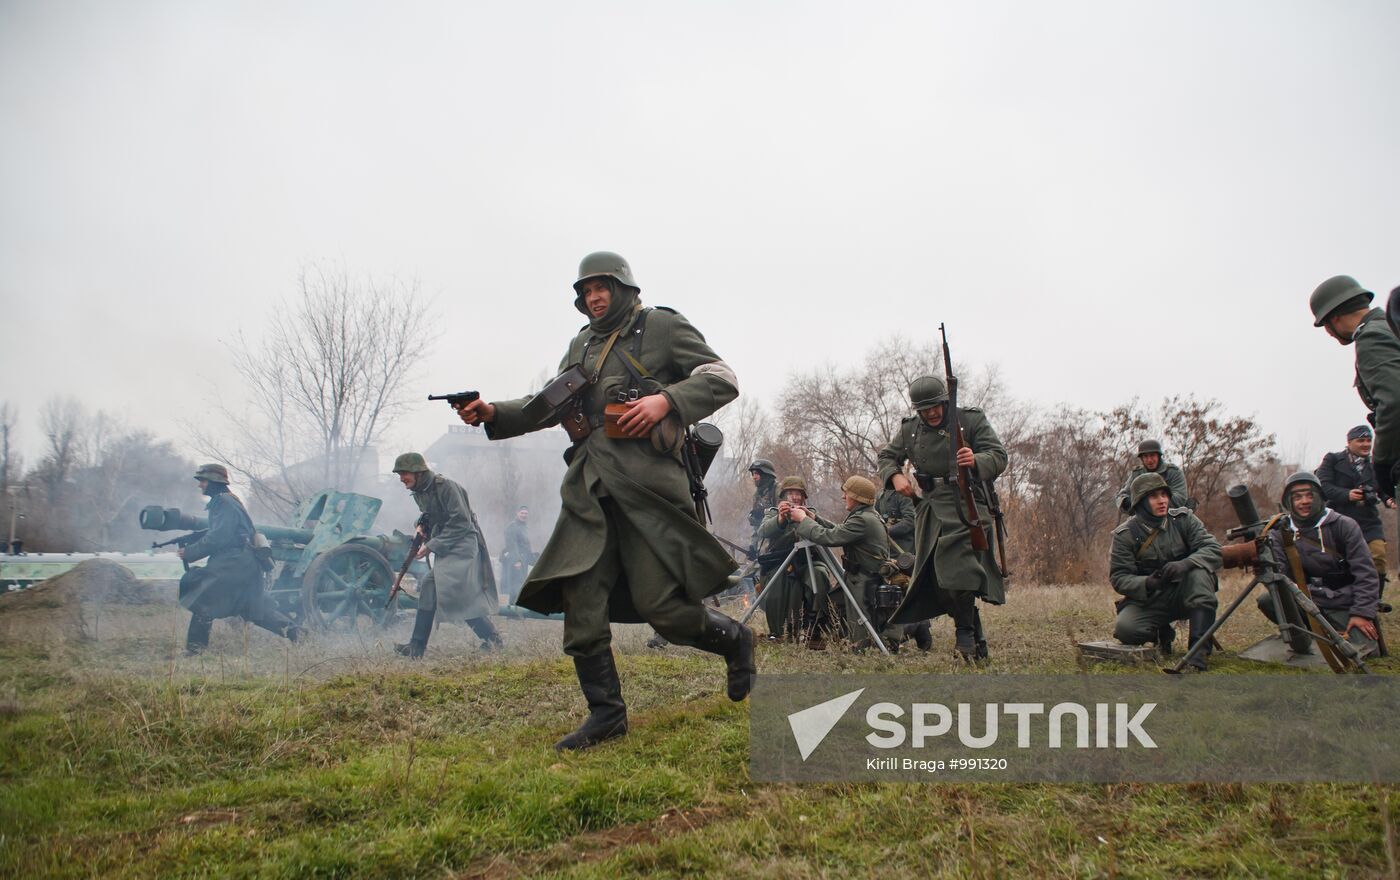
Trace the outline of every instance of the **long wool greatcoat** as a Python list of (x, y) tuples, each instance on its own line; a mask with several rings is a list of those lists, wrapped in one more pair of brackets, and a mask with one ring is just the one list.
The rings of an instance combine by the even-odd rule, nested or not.
[(438, 619), (462, 621), (498, 614), (499, 604), (496, 583), (484, 537), (472, 509), (465, 489), (456, 482), (427, 470), (419, 475), (425, 488), (411, 493), (419, 508), (427, 517), (430, 525), (427, 546), (433, 554), (432, 571), (423, 582), (420, 605), (431, 608), (435, 595)]
[[(699, 523), (678, 449), (660, 449), (652, 439), (609, 439), (600, 425), (565, 453), (568, 466), (561, 488), (562, 507), (554, 529), (517, 598), (517, 605), (542, 613), (563, 612), (563, 587), (570, 579), (586, 575), (600, 558), (608, 525), (600, 499), (609, 497), (614, 515), (626, 517), (645, 538), (647, 546), (696, 603), (726, 587), (735, 567), (729, 552)], [(669, 427), (679, 430), (708, 416), (739, 395), (731, 374), (697, 329), (680, 314), (665, 308), (652, 308), (645, 314), (644, 331), (638, 334), (640, 314), (631, 321), (600, 368), (599, 381), (583, 390), (585, 414), (598, 419), (605, 405), (633, 383), (622, 352), (633, 355), (649, 373), (638, 393), (665, 393), (672, 405)], [(491, 439), (504, 439), (558, 424), (557, 419), (533, 425), (523, 412), (528, 398), (496, 402), (495, 420), (485, 426)], [(591, 377), (606, 339), (585, 326), (571, 342), (560, 364), (560, 372), (579, 362)], [(612, 590), (608, 613), (613, 622), (643, 622), (632, 604), (624, 573)], [(669, 585), (631, 584), (631, 589), (670, 589)], [(619, 548), (625, 571), (629, 547)]]
[[(917, 471), (939, 478), (932, 489), (923, 493), (916, 506), (915, 547), (916, 563), (907, 596), (890, 622), (909, 623), (931, 618), (946, 612), (937, 590), (969, 591), (994, 604), (1005, 603), (1005, 586), (991, 549), (979, 554), (971, 548), (969, 529), (958, 517), (960, 498), (955, 480), (950, 482), (950, 435), (946, 429), (929, 427), (917, 414), (903, 420), (899, 429), (878, 455), (879, 475), (883, 486), (890, 489), (893, 476), (901, 471), (905, 461), (911, 461)], [(977, 479), (971, 490), (991, 547), (992, 521), (982, 480), (993, 480), (1007, 468), (1008, 455), (980, 408), (959, 408), (964, 438), (975, 454), (975, 472)]]
[(179, 588), (179, 603), (197, 616), (213, 619), (243, 615), (252, 611), (260, 600), (263, 592), (263, 578), (251, 548), (255, 527), (241, 500), (229, 492), (220, 492), (211, 496), (206, 506), (209, 524), (204, 536), (185, 547), (184, 562), (188, 564), (207, 558), (206, 566), (190, 568), (182, 577)]

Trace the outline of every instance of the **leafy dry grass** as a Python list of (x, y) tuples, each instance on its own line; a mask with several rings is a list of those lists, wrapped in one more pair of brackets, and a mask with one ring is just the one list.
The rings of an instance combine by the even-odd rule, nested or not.
[[(440, 628), (426, 663), (408, 663), (388, 650), (409, 628), (347, 634), (293, 647), (259, 631), (217, 624), (212, 653), (190, 661), (178, 656), (186, 615), (164, 606), (107, 606), (95, 635), (55, 642), (16, 612), (10, 614), (0, 652), (0, 874), (11, 876), (462, 876), (675, 877), (1056, 876), (1387, 876), (1395, 872), (1387, 847), (1391, 789), (1358, 786), (881, 784), (804, 786), (753, 785), (747, 778), (747, 707), (724, 700), (719, 662), (689, 649), (646, 650), (644, 628), (618, 627), (617, 646), (634, 729), (624, 740), (579, 755), (557, 756), (549, 746), (583, 711), (569, 662), (558, 654), (558, 623), (507, 620), (508, 653), (482, 656), (465, 628)], [(1075, 637), (1105, 637), (1112, 617), (1107, 588), (1043, 587), (1017, 590), (1008, 606), (985, 613), (996, 659), (989, 672), (1076, 672)], [(967, 672), (948, 655), (949, 626), (938, 622), (935, 653), (886, 657), (761, 645), (762, 672)], [(1270, 630), (1248, 606), (1222, 635), (1228, 650), (1239, 650)], [(1215, 674), (1271, 672), (1229, 657), (1214, 661)], [(1122, 667), (1094, 666), (1096, 674), (1116, 674)]]

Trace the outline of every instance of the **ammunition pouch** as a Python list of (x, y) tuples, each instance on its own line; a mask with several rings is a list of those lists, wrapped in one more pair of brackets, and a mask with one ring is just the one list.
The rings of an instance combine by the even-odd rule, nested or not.
[(585, 415), (581, 406), (576, 401), (573, 406), (568, 407), (560, 416), (560, 424), (565, 430), (572, 442), (577, 443), (587, 438), (591, 433), (594, 427)]
[[(583, 415), (579, 395), (588, 384), (588, 378), (579, 364), (573, 364), (548, 383), (523, 407), (522, 413), (533, 425), (542, 425), (557, 416), (563, 420), (572, 421), (576, 427), (572, 431), (566, 423), (565, 428), (572, 440), (578, 440), (589, 435), (591, 428)], [(582, 433), (576, 436), (575, 431), (582, 425)]]
[(927, 493), (933, 491), (937, 478), (933, 476), (916, 470), (913, 475), (916, 483), (922, 492)]
[(618, 425), (618, 419), (628, 411), (627, 405), (622, 402), (612, 402), (605, 405), (603, 416), (603, 427), (606, 436), (613, 439), (645, 439), (645, 437), (639, 438), (633, 438), (626, 434)]

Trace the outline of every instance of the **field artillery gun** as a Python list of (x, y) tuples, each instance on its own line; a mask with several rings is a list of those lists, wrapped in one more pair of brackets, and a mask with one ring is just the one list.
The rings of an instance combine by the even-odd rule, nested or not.
[[(254, 524), (259, 534), (268, 540), (275, 565), (267, 592), (280, 609), (306, 627), (357, 630), (362, 619), (382, 626), (400, 609), (414, 609), (416, 601), (404, 592), (386, 612), (386, 605), (396, 571), (403, 565), (413, 537), (395, 530), (390, 536), (369, 534), (383, 501), (366, 495), (326, 490), (309, 497), (298, 509), (292, 521), (300, 526), (286, 527)], [(208, 527), (207, 518), (183, 513), (178, 509), (149, 506), (140, 511), (140, 526), (151, 531), (199, 531)], [(424, 560), (415, 561), (408, 571), (418, 580), (426, 576), (428, 569)], [(190, 536), (182, 536), (166, 543), (185, 544)]]

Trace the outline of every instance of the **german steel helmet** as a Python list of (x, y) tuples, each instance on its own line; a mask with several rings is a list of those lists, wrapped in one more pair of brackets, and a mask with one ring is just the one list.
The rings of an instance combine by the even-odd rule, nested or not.
[(1316, 496), (1322, 499), (1322, 484), (1312, 471), (1298, 471), (1289, 476), (1285, 482), (1280, 504), (1286, 510), (1290, 510), (1289, 496), (1293, 487), (1300, 483), (1305, 483), (1311, 486)]
[(748, 469), (750, 471), (758, 471), (772, 478), (776, 478), (776, 470), (771, 460), (759, 458), (752, 462)]
[(1137, 455), (1140, 456), (1154, 453), (1160, 455), (1162, 451), (1160, 442), (1154, 439), (1150, 439), (1141, 442), (1138, 447)]
[(868, 504), (874, 504), (877, 488), (872, 481), (864, 477), (856, 475), (848, 478), (842, 485), (842, 491), (861, 503)]
[(1353, 278), (1344, 274), (1327, 279), (1315, 289), (1310, 299), (1310, 306), (1315, 320), (1314, 327), (1321, 327), (1326, 319), (1337, 309), (1348, 301), (1359, 296), (1365, 296), (1369, 302), (1375, 295), (1365, 289)]
[(945, 382), (941, 378), (930, 376), (923, 376), (912, 381), (909, 387), (909, 396), (913, 408), (920, 411), (941, 404), (946, 404), (949, 398)]
[(408, 452), (400, 455), (396, 458), (392, 471), (396, 473), (411, 472), (416, 473), (429, 471), (429, 469), (423, 456), (416, 452)]
[(1130, 488), (1130, 504), (1134, 507), (1144, 498), (1156, 490), (1168, 488), (1166, 481), (1161, 475), (1154, 473), (1141, 474), (1132, 481)]
[(610, 277), (622, 284), (635, 289), (641, 290), (634, 278), (629, 263), (621, 256), (613, 252), (599, 251), (585, 256), (580, 263), (578, 277), (573, 286), (577, 294), (583, 281), (602, 276)]
[(791, 489), (795, 489), (801, 491), (806, 498), (807, 494), (807, 487), (804, 479), (797, 476), (790, 476), (783, 479), (778, 486), (778, 491), (779, 495)]
[(221, 483), (227, 485), (229, 482), (229, 476), (227, 468), (221, 464), (213, 463), (201, 465), (194, 475), (193, 479)]

